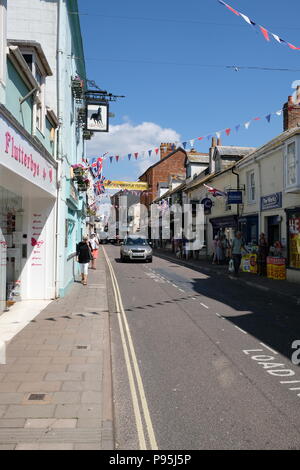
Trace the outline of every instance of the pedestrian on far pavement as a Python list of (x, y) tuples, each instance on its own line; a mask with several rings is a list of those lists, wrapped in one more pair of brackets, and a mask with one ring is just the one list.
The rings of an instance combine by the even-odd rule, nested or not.
[(89, 237), (88, 236), (84, 236), (81, 242), (77, 244), (76, 248), (77, 262), (79, 262), (81, 270), (81, 276), (82, 280), (81, 281), (83, 285), (87, 285), (88, 270), (89, 264), (92, 259), (91, 248), (89, 241)]
[(92, 257), (92, 264), (91, 268), (95, 270), (96, 268), (96, 260), (98, 257), (98, 255), (99, 243), (95, 233), (92, 233), (89, 241), (91, 249)]
[(258, 245), (258, 254), (257, 259), (258, 269), (258, 273), (261, 277), (262, 276), (266, 275), (267, 259), (269, 249), (267, 239), (266, 241), (265, 234), (261, 232)]
[(247, 251), (244, 246), (244, 241), (243, 241), (241, 232), (238, 231), (232, 242), (231, 249), (231, 258), (233, 259), (234, 265), (235, 275), (237, 276), (238, 275), (241, 262), (242, 254), (242, 250), (243, 250)]

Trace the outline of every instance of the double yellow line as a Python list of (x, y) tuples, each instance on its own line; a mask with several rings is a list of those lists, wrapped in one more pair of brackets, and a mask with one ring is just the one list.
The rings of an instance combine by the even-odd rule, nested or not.
[(119, 287), (112, 265), (107, 255), (106, 250), (102, 247), (107, 264), (110, 272), (114, 293), (115, 299), (121, 338), (124, 354), (129, 382), (135, 418), (140, 450), (147, 450), (146, 440), (143, 423), (143, 418), (146, 425), (150, 447), (151, 450), (158, 450), (152, 423), (146, 398), (141, 376), (136, 356), (130, 331), (123, 305)]

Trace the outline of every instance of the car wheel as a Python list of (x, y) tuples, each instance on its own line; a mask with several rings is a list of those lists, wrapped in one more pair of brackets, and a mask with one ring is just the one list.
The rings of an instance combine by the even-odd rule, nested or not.
[(146, 261), (150, 262), (148, 263), (152, 263), (152, 257)]

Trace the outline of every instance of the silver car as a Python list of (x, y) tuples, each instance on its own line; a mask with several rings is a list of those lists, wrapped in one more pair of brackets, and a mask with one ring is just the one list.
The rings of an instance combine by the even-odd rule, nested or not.
[(142, 260), (152, 262), (152, 256), (153, 252), (151, 246), (146, 238), (139, 235), (132, 235), (125, 238), (124, 243), (122, 243), (120, 250), (120, 258), (122, 262), (129, 260)]

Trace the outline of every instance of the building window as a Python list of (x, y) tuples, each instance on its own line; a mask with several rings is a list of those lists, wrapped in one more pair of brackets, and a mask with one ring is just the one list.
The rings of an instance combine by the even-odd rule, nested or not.
[(297, 183), (296, 172), (296, 146), (295, 142), (293, 142), (287, 145), (287, 158), (286, 156), (287, 161), (286, 162), (287, 186), (292, 186)]
[(256, 172), (252, 171), (247, 174), (247, 179), (248, 197), (248, 203), (254, 203), (256, 200), (255, 181), (255, 173)]

